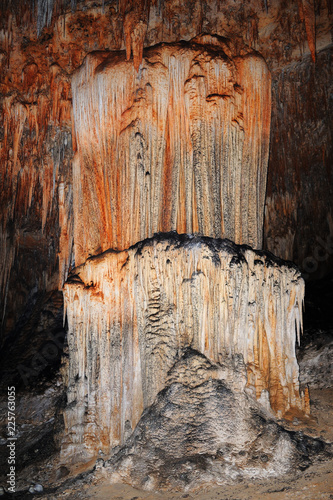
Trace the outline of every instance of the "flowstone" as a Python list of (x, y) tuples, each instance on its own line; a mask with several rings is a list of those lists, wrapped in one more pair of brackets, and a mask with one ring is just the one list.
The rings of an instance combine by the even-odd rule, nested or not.
[[(69, 366), (67, 395), (68, 405), (65, 411), (66, 438), (63, 444), (63, 459), (76, 460), (87, 459), (97, 455), (99, 449), (107, 456), (115, 446), (123, 445), (136, 426), (144, 410), (153, 404), (157, 395), (166, 386), (169, 371), (182, 356), (184, 349), (191, 348), (202, 354), (212, 363), (219, 363), (229, 356), (242, 355), (246, 368), (245, 384), (248, 392), (273, 414), (282, 416), (289, 412), (308, 412), (308, 400), (299, 391), (298, 366), (295, 354), (296, 337), (300, 334), (304, 288), (304, 283), (296, 267), (263, 252), (253, 251), (249, 246), (238, 246), (227, 240), (174, 234), (156, 236), (121, 252), (111, 251), (90, 259), (84, 265), (77, 267), (63, 289), (68, 323)], [(229, 370), (228, 377), (232, 379), (239, 376)]]
[(245, 243), (257, 248), (261, 247), (269, 145), (271, 97), (271, 76), (265, 61), (258, 53), (239, 42), (212, 35), (204, 34), (185, 42), (161, 44), (145, 49), (139, 72), (126, 57), (125, 52), (95, 53), (89, 55), (72, 78), (73, 110), (77, 152), (73, 166), (74, 235), (75, 264), (83, 264), (89, 256), (98, 254), (111, 248), (122, 250), (159, 232), (198, 233), (205, 236), (229, 238), (237, 243)]
[(232, 483), (236, 481), (273, 478), (289, 472), (295, 468), (305, 468), (311, 463), (308, 455), (322, 453), (325, 447), (323, 442), (289, 432), (275, 422), (271, 417), (246, 391), (246, 368), (240, 355), (224, 357), (222, 363), (212, 363), (203, 355), (191, 349), (187, 349), (169, 372), (164, 389), (160, 392), (152, 405), (145, 410), (135, 430), (124, 446), (109, 460), (96, 468), (95, 478), (106, 477), (112, 483), (126, 482), (135, 487), (147, 490), (169, 490), (192, 491), (201, 487)]

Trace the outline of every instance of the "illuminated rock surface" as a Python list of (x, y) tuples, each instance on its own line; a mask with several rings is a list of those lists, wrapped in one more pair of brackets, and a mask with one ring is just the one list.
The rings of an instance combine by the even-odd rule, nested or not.
[(239, 247), (227, 240), (171, 235), (153, 238), (122, 252), (110, 251), (89, 260), (77, 269), (64, 289), (65, 304), (69, 327), (68, 334), (69, 353), (68, 404), (65, 414), (66, 439), (63, 448), (63, 458), (70, 457), (76, 460), (95, 455), (100, 449), (106, 454), (114, 447), (123, 443), (135, 427), (144, 409), (151, 405), (160, 391), (165, 387), (168, 373), (189, 346), (201, 353), (214, 363), (223, 363), (225, 358), (234, 354), (242, 355), (246, 366), (245, 382), (248, 392), (269, 410), (280, 416), (290, 411), (308, 412), (308, 400), (299, 395), (298, 367), (295, 355), (296, 336), (300, 334), (304, 288), (303, 280), (294, 266), (246, 247)]
[[(5, 380), (26, 387), (27, 393), (41, 387), (58, 367), (64, 332), (58, 324), (63, 312), (59, 293), (70, 269), (111, 246), (122, 250), (157, 231), (199, 232), (214, 237), (225, 236), (270, 250), (280, 257), (294, 260), (311, 277), (320, 276), (332, 269), (333, 214), (332, 107), (332, 1), (274, 0), (215, 0), (114, 1), (102, 0), (4, 0), (0, 2), (0, 252), (1, 371)], [(147, 257), (151, 270), (129, 259), (145, 283), (136, 296), (137, 278), (127, 279), (126, 266), (118, 272), (125, 282), (116, 284), (120, 294), (111, 305), (102, 298), (103, 286), (112, 297), (108, 282), (96, 285), (97, 296), (92, 299), (93, 287), (77, 283), (78, 293), (67, 309), (78, 322), (71, 324), (72, 342), (81, 334), (83, 344), (70, 351), (71, 376), (63, 365), (64, 383), (70, 382), (66, 424), (71, 433), (63, 440), (62, 457), (64, 461), (56, 478), (75, 473), (70, 463), (111, 449), (111, 408), (120, 408), (112, 438), (126, 446), (105, 471), (142, 487), (159, 485), (155, 472), (149, 479), (147, 448), (153, 439), (176, 435), (183, 444), (182, 431), (167, 425), (163, 435), (161, 408), (168, 406), (174, 391), (196, 401), (196, 384), (187, 385), (178, 373), (190, 345), (196, 349), (187, 366), (192, 377), (199, 378), (209, 393), (206, 412), (193, 411), (203, 425), (207, 421), (215, 452), (220, 446), (219, 435), (228, 431), (219, 421), (212, 430), (208, 413), (228, 407), (243, 437), (247, 434), (251, 443), (256, 434), (247, 410), (260, 403), (298, 426), (308, 408), (308, 396), (300, 398), (294, 348), (303, 284), (297, 273), (293, 280), (290, 268), (275, 260), (270, 268), (247, 250), (248, 274), (242, 258), (230, 271), (211, 272), (211, 253), (202, 252), (200, 265), (210, 279), (189, 272), (187, 246), (178, 245), (173, 286), (167, 270), (171, 266), (161, 257), (161, 269)], [(53, 454), (62, 435), (51, 415), (53, 402), (61, 411), (61, 387), (55, 398), (47, 389), (45, 396), (17, 406), (21, 443), (18, 452), (18, 471), (25, 467), (29, 457), (29, 472), (19, 474), (21, 492), (27, 491), (26, 479), (52, 484), (57, 466), (37, 462)], [(302, 356), (303, 380), (312, 387), (330, 387), (330, 344), (326, 342), (320, 353), (311, 348)], [(272, 449), (262, 454), (262, 477), (274, 465), (279, 473), (288, 469), (288, 460), (277, 462), (274, 457), (279, 431), (268, 437), (265, 423), (261, 431)], [(264, 232), (261, 236), (263, 199), (269, 127), (269, 68), (272, 80), (272, 114)], [(145, 443), (127, 439), (142, 413), (148, 423), (153, 415), (157, 427), (143, 434)], [(120, 390), (110, 399), (113, 370), (103, 362), (110, 359), (122, 345), (122, 355), (115, 360), (122, 369), (115, 383)], [(186, 473), (179, 479), (164, 461), (164, 486), (187, 487)], [(239, 388), (237, 356), (228, 357), (229, 345), (245, 359), (246, 393)], [(0, 472), (6, 477), (6, 421), (2, 419)], [(125, 335), (105, 353), (108, 343), (100, 341), (99, 332), (111, 332)], [(283, 449), (292, 454), (291, 466), (305, 468), (285, 435)], [(257, 455), (251, 450), (242, 461), (237, 454), (235, 466), (248, 468)], [(193, 417), (184, 406), (172, 416), (193, 425)], [(129, 84), (123, 96), (110, 74), (115, 72)], [(139, 360), (140, 369), (124, 371), (126, 352), (130, 360)], [(191, 486), (214, 478), (201, 471), (202, 478), (190, 476)], [(131, 475), (141, 453), (143, 478)], [(92, 304), (83, 315), (78, 313), (77, 299)], [(233, 414), (229, 402), (243, 409), (239, 418)], [(135, 453), (131, 467), (126, 469), (127, 451)], [(35, 418), (32, 414), (45, 404), (48, 411)], [(202, 441), (195, 449), (205, 455), (208, 449)], [(329, 406), (313, 406), (325, 417)], [(308, 433), (311, 418), (303, 418), (303, 429)], [(162, 345), (157, 343), (156, 328), (162, 336)], [(117, 99), (117, 106), (110, 107), (110, 96)], [(188, 67), (190, 78), (184, 82), (184, 72)], [(159, 258), (172, 250), (158, 251)], [(79, 122), (82, 109), (87, 120)], [(225, 39), (202, 35), (209, 32)], [(256, 297), (246, 303), (247, 293)], [(136, 400), (133, 411), (128, 401)], [(201, 463), (211, 470), (206, 458)], [(221, 305), (214, 309), (212, 299)], [(120, 297), (131, 297), (123, 304)]]
[[(295, 467), (303, 466), (307, 459), (305, 453), (324, 451), (324, 443), (309, 439), (304, 441), (293, 433), (289, 433), (270, 418), (256, 402), (244, 392), (246, 381), (246, 371), (241, 357), (226, 358), (220, 365), (216, 365), (200, 354), (189, 349), (168, 373), (165, 389), (159, 393), (155, 401), (144, 413), (134, 432), (123, 448), (101, 467), (97, 468), (96, 476), (108, 478), (111, 483), (125, 482), (145, 490), (169, 490), (189, 491), (203, 487), (249, 480), (273, 478), (285, 474)], [(299, 450), (303, 444), (303, 455)]]
[(263, 59), (245, 47), (237, 50), (231, 41), (206, 35), (185, 43), (155, 46), (144, 51), (142, 63), (138, 74), (131, 61), (126, 61), (124, 53), (99, 54), (89, 56), (72, 80), (74, 118), (78, 155), (74, 163), (74, 247), (76, 264), (81, 264), (90, 255), (94, 255), (111, 248), (124, 249), (158, 232), (175, 230), (179, 233), (198, 233), (213, 237), (227, 237), (238, 243), (247, 243), (259, 249), (262, 245), (263, 211), (266, 185), (270, 122), (270, 74)]

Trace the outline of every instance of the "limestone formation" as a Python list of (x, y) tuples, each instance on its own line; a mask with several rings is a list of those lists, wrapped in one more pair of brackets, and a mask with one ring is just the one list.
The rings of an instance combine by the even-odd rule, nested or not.
[[(78, 460), (95, 456), (100, 449), (106, 456), (116, 446), (123, 444), (135, 428), (144, 410), (153, 404), (157, 395), (170, 381), (169, 371), (182, 358), (184, 351), (190, 348), (205, 356), (212, 365), (220, 364), (219, 373), (226, 383), (246, 385), (248, 393), (256, 399), (273, 415), (283, 416), (289, 411), (308, 412), (308, 399), (299, 393), (298, 366), (295, 355), (295, 344), (301, 330), (304, 283), (296, 267), (262, 252), (256, 252), (247, 246), (238, 246), (229, 241), (172, 234), (156, 236), (121, 252), (111, 250), (91, 259), (76, 269), (64, 288), (65, 307), (68, 321), (69, 368), (67, 402), (65, 414), (66, 439), (63, 444), (62, 455), (64, 460)], [(246, 377), (221, 368), (228, 358), (236, 355), (243, 359), (246, 367)], [(195, 385), (200, 379), (200, 369), (194, 377), (188, 373), (189, 384)]]
[[(304, 282), (295, 266), (254, 248), (267, 248), (282, 258), (295, 260), (311, 278), (332, 270), (333, 235), (332, 76), (332, 0), (292, 0), (0, 0), (0, 334), (2, 386), (18, 385), (37, 394), (17, 399), (17, 432), (20, 439), (16, 466), (19, 476), (17, 498), (44, 488), (48, 497), (51, 483), (71, 475), (99, 456), (96, 472), (111, 482), (123, 481), (147, 490), (189, 490), (230, 481), (265, 479), (307, 466), (310, 451), (318, 452), (325, 445), (281, 428), (305, 429), (309, 422), (309, 393), (301, 391), (295, 346), (301, 334)], [(330, 386), (332, 344), (317, 337), (314, 345), (297, 352), (303, 372), (300, 383), (322, 389)], [(63, 401), (59, 379), (50, 379), (59, 366), (66, 326), (69, 337), (61, 369), (68, 399)], [(1, 447), (7, 449), (7, 421), (1, 419)], [(46, 460), (60, 442), (62, 448), (53, 468)], [(6, 454), (0, 452), (0, 473), (8, 474)], [(62, 287), (71, 273), (65, 287), (65, 318), (62, 330)], [(59, 492), (61, 498), (84, 495), (82, 484), (76, 493)], [(39, 392), (49, 376), (50, 386), (43, 397)], [(23, 462), (31, 471), (22, 475)]]
[[(2, 0), (0, 4), (0, 284), (1, 342), (5, 340), (24, 317), (36, 295), (60, 289), (74, 263), (73, 246), (73, 193), (77, 180), (72, 174), (72, 157), (77, 149), (72, 123), (73, 105), (71, 86), (72, 76), (79, 68), (87, 55), (90, 62), (99, 54), (122, 50), (125, 67), (132, 67), (135, 78), (141, 62), (146, 66), (147, 49), (162, 43), (175, 44), (193, 39), (204, 32), (231, 39), (232, 67), (237, 68), (237, 78), (245, 93), (252, 85), (251, 81), (240, 82), (238, 56), (247, 51), (247, 61), (252, 60), (257, 51), (263, 56), (272, 74), (272, 118), (268, 175), (268, 195), (265, 214), (264, 247), (284, 258), (291, 258), (309, 274), (319, 276), (332, 269), (332, 164), (332, 100), (328, 99), (332, 91), (332, 52), (331, 35), (333, 10), (330, 0), (317, 1), (316, 8), (311, 0), (246, 0), (177, 0), (149, 1), (123, 0), (118, 2), (99, 0)], [(85, 124), (88, 130), (94, 130), (93, 121)], [(234, 131), (234, 137), (240, 139), (240, 132)], [(83, 206), (94, 214), (95, 208)], [(216, 202), (210, 208), (215, 215)], [(223, 107), (232, 99), (225, 98)], [(222, 230), (221, 235), (233, 236)], [(204, 103), (205, 109), (214, 104)]]
[(322, 441), (309, 439), (292, 432), (287, 432), (279, 425), (244, 391), (246, 383), (246, 371), (240, 355), (227, 358), (220, 364), (211, 363), (206, 357), (188, 348), (168, 374), (165, 388), (160, 392), (152, 405), (145, 410), (135, 430), (124, 446), (102, 466), (97, 465), (95, 477), (105, 477), (111, 483), (126, 482), (145, 490), (169, 490), (192, 491), (199, 488), (248, 480), (265, 479), (283, 475), (295, 468), (306, 468), (310, 463), (309, 455), (324, 451), (325, 446)]
[(246, 243), (259, 249), (262, 245), (263, 211), (266, 185), (270, 124), (270, 74), (265, 61), (255, 52), (221, 37), (201, 35), (188, 42), (158, 45), (145, 50), (139, 72), (131, 61), (126, 61), (124, 52), (107, 54), (100, 53), (89, 55), (72, 80), (74, 122), (78, 152), (74, 165), (74, 250), (76, 264), (81, 264), (89, 257), (111, 248), (122, 250), (158, 232), (196, 233), (217, 238), (227, 237), (238, 243)]

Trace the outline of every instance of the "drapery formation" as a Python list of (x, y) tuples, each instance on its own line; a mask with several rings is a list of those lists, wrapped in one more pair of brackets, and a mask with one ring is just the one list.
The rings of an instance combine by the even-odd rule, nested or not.
[(203, 34), (190, 42), (159, 45), (145, 50), (141, 67), (138, 73), (130, 61), (126, 61), (124, 53), (98, 54), (89, 55), (72, 80), (74, 120), (78, 151), (74, 164), (74, 212), (75, 228), (74, 243), (76, 265), (82, 263), (89, 257), (109, 248), (124, 249), (158, 232), (175, 230), (179, 233), (194, 233), (214, 237), (227, 237), (238, 243), (247, 243), (257, 248), (262, 246), (263, 213), (266, 184), (270, 123), (270, 74), (264, 60), (250, 49), (238, 48), (229, 40)]
[(238, 246), (227, 240), (173, 235), (151, 238), (123, 252), (110, 251), (88, 260), (65, 285), (64, 292), (69, 329), (68, 338), (70, 357), (68, 385), (68, 405), (65, 413), (66, 439), (63, 448), (64, 457), (73, 456), (86, 458), (95, 454), (100, 449), (107, 454), (115, 445), (123, 444), (138, 422), (143, 410), (152, 404), (159, 391), (164, 388), (169, 371), (189, 347), (203, 354), (212, 361), (218, 363), (226, 357), (241, 353), (247, 368), (247, 390), (267, 408), (282, 417), (290, 410), (308, 411), (308, 400), (299, 394), (298, 366), (295, 354), (296, 337), (300, 335), (304, 292), (304, 282), (295, 266), (244, 246)]

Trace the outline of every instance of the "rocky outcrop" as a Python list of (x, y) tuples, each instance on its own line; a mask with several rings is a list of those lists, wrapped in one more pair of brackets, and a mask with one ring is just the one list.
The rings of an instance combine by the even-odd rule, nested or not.
[[(308, 399), (299, 394), (298, 367), (295, 355), (295, 342), (300, 333), (304, 284), (297, 269), (292, 265), (246, 247), (239, 247), (227, 240), (182, 236), (175, 235), (154, 237), (123, 252), (109, 251), (88, 261), (77, 269), (64, 288), (65, 305), (68, 322), (69, 367), (68, 382), (68, 404), (65, 414), (66, 437), (63, 446), (63, 460), (92, 457), (100, 450), (106, 455), (116, 446), (124, 443), (137, 424), (144, 409), (150, 406), (167, 382), (168, 372), (183, 355), (184, 350), (191, 347), (216, 364), (235, 354), (242, 356), (246, 367), (245, 382), (248, 390), (268, 411), (281, 416), (290, 411), (308, 412)], [(229, 372), (231, 377), (237, 379), (238, 374)]]
[(246, 392), (246, 370), (240, 355), (227, 358), (220, 364), (212, 363), (203, 355), (188, 348), (168, 373), (165, 388), (158, 395), (152, 405), (145, 410), (135, 430), (124, 446), (108, 462), (97, 461), (95, 478), (105, 477), (111, 483), (125, 482), (145, 490), (169, 490), (191, 491), (206, 486), (214, 486), (247, 480), (264, 479), (278, 477), (296, 468), (307, 467), (310, 462), (308, 455), (321, 453), (326, 446), (321, 440), (313, 440), (287, 431), (273, 420)]

